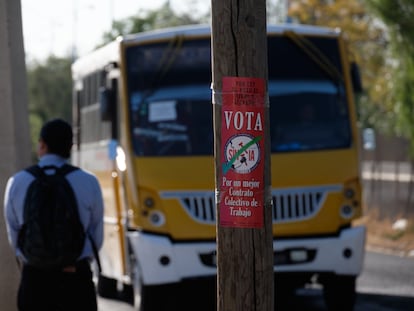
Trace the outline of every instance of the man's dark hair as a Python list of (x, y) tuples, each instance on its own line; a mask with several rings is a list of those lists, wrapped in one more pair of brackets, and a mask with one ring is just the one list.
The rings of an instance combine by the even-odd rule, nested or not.
[(48, 152), (51, 153), (56, 154), (64, 158), (69, 158), (72, 145), (73, 136), (72, 129), (71, 125), (65, 121), (61, 119), (54, 119), (45, 123), (42, 128), (40, 132), (40, 137), (48, 147)]

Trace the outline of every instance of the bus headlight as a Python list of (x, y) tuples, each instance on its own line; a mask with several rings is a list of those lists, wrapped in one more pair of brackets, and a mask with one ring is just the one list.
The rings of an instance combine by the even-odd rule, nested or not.
[(354, 213), (353, 207), (350, 205), (346, 204), (341, 206), (340, 213), (343, 218), (348, 219), (352, 218), (352, 217)]
[(151, 197), (147, 197), (144, 201), (144, 205), (148, 208), (153, 208), (155, 204), (154, 199)]
[(151, 224), (156, 227), (159, 227), (165, 224), (165, 217), (163, 213), (159, 211), (153, 211), (149, 214), (148, 218)]
[(347, 188), (344, 190), (344, 194), (345, 198), (350, 199), (351, 199), (355, 196), (355, 192), (354, 189), (350, 188)]

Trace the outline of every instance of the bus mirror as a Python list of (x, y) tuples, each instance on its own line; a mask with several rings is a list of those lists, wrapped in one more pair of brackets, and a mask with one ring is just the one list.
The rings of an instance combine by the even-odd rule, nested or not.
[(104, 88), (106, 87), (101, 87), (99, 90), (99, 100), (100, 104), (101, 120), (104, 121), (113, 121), (113, 120), (115, 116), (115, 100), (114, 91), (110, 89)]
[(376, 146), (376, 142), (375, 133), (374, 129), (370, 128), (367, 128), (363, 130), (363, 148), (366, 150), (375, 150)]
[(117, 152), (118, 143), (115, 139), (111, 139), (108, 144), (108, 156), (110, 160), (116, 160)]
[(363, 90), (361, 77), (359, 67), (357, 63), (353, 62), (351, 64), (351, 74), (353, 89), (356, 94), (362, 93)]

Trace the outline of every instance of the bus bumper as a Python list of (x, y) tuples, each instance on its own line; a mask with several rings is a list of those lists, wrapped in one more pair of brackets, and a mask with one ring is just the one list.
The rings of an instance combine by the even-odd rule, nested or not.
[(315, 272), (313, 273), (324, 272), (333, 273), (341, 275), (359, 275), (362, 269), (365, 249), (365, 244), (366, 228), (362, 226), (343, 229), (338, 236), (332, 237), (325, 237), (305, 239), (290, 239), (273, 241), (274, 253), (276, 263), (274, 271), (277, 272)]
[[(342, 230), (339, 236), (303, 239), (294, 239), (274, 240), (273, 245), (276, 264), (274, 268), (274, 272), (294, 272), (319, 273), (324, 272), (342, 275), (359, 275), (362, 269), (364, 256), (366, 228), (362, 226)], [(173, 243), (166, 237), (139, 232), (129, 232), (128, 237), (139, 266), (143, 285), (155, 285), (179, 282), (185, 279), (216, 275), (216, 242)]]
[(128, 237), (138, 262), (142, 279), (143, 285), (155, 285), (169, 283), (179, 282), (184, 279), (216, 275), (216, 262), (203, 262), (203, 258), (207, 255), (207, 257), (215, 259), (216, 247), (216, 242), (173, 243), (166, 237), (139, 232), (129, 232)]

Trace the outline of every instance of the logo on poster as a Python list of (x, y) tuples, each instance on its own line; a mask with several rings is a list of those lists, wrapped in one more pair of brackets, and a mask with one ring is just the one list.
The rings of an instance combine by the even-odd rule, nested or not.
[(235, 135), (229, 139), (225, 147), (225, 154), (227, 163), (225, 165), (224, 172), (231, 168), (237, 173), (243, 174), (247, 174), (253, 171), (260, 161), (260, 150), (258, 142), (261, 138), (259, 137), (254, 138), (253, 136), (246, 134), (241, 134), (239, 135)]

